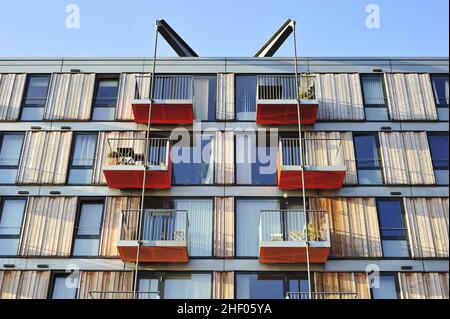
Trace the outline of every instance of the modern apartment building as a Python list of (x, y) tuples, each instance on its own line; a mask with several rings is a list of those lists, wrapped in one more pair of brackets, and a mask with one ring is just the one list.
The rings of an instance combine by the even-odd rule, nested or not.
[(154, 72), (152, 58), (92, 58), (0, 59), (0, 298), (182, 298), (287, 298), (291, 299), (322, 298), (449, 298), (449, 132), (449, 58), (298, 58), (298, 82), (293, 58), (203, 58), (193, 57), (157, 58)]

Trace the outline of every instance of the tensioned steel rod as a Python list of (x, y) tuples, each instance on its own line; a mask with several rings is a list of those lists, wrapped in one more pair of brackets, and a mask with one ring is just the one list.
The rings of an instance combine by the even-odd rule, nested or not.
[(312, 298), (311, 283), (310, 261), (309, 250), (309, 246), (308, 221), (306, 207), (305, 175), (304, 168), (305, 167), (304, 158), (302, 136), (301, 118), (300, 109), (300, 98), (299, 94), (300, 92), (298, 72), (297, 50), (296, 37), (296, 21), (292, 19), (293, 23), (293, 34), (294, 56), (295, 78), (296, 87), (297, 117), (298, 121), (299, 141), (300, 163), (302, 190), (303, 207), (304, 215), (304, 222), (306, 233), (306, 243), (305, 247), (306, 251), (307, 275), (308, 279), (308, 296), (310, 300)]
[[(150, 98), (147, 128), (145, 144), (143, 182), (142, 187), (140, 207), (137, 223), (138, 228), (136, 233), (138, 241), (136, 261), (135, 271), (134, 286), (134, 290), (135, 298), (136, 300), (138, 285), (139, 260), (140, 256), (140, 247), (142, 243), (141, 236), (141, 225), (144, 214), (145, 193), (146, 187), (147, 177), (147, 173), (149, 162), (149, 146), (151, 127), (151, 120), (152, 106), (154, 98), (155, 75), (156, 67), (156, 61), (158, 38), (158, 27), (160, 21), (156, 20), (155, 31), (155, 37), (153, 58), (152, 65), (152, 71), (150, 79)], [(168, 148), (166, 151), (169, 152)]]

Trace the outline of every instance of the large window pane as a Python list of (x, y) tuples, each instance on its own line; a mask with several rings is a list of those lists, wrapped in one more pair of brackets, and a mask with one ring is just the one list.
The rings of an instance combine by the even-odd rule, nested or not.
[(282, 277), (275, 277), (267, 276), (265, 278), (259, 274), (236, 274), (236, 299), (284, 299), (284, 282)]
[(192, 145), (187, 145), (179, 143), (175, 144), (171, 150), (173, 165), (173, 184), (178, 185), (189, 185), (212, 184), (214, 183), (214, 138), (211, 134), (209, 137), (208, 135), (193, 135), (193, 141)]
[(26, 199), (4, 199), (0, 204), (0, 256), (16, 255), (18, 250), (19, 239), (22, 225), (26, 202)]
[(167, 275), (164, 281), (164, 299), (207, 299), (211, 298), (211, 284), (212, 280), (211, 278), (211, 274), (195, 274), (181, 275), (171, 274)]
[(16, 181), (17, 170), (19, 163), (24, 134), (20, 133), (5, 133), (2, 135), (0, 135), (0, 184), (14, 184)]
[(259, 238), (259, 219), (261, 210), (274, 210), (279, 209), (279, 204), (278, 200), (247, 200), (241, 199), (236, 201), (236, 255), (246, 257), (254, 257), (258, 256)]
[(178, 199), (174, 201), (174, 208), (177, 210), (186, 210), (188, 213), (188, 218), (189, 226), (188, 230), (189, 238), (189, 245), (188, 250), (190, 256), (212, 256), (212, 240), (213, 218), (213, 201), (208, 199), (202, 200), (178, 200)]
[(54, 278), (54, 279), (52, 295), (52, 299), (75, 299), (77, 291), (76, 287), (71, 280), (68, 279), (67, 276), (58, 276)]
[(356, 164), (358, 172), (358, 176), (359, 184), (371, 184), (371, 185), (383, 183), (380, 164), (377, 136), (374, 134), (359, 134), (354, 136), (354, 144), (355, 150)]
[(194, 79), (194, 104), (195, 120), (204, 120), (211, 121), (215, 119), (216, 87), (216, 76), (195, 76)]
[(94, 99), (92, 119), (95, 120), (113, 120), (114, 118), (117, 99), (118, 89), (118, 84), (119, 80), (116, 78), (99, 78), (97, 81), (96, 93)]
[(33, 121), (42, 120), (43, 111), (47, 98), (50, 75), (29, 75), (27, 81), (26, 91), (23, 99), (22, 108), (21, 120), (28, 120)]
[(379, 287), (374, 287), (372, 290), (372, 295), (373, 299), (396, 299), (398, 298), (397, 293), (397, 288), (395, 275), (380, 275), (379, 280)]
[(381, 76), (362, 76), (361, 78), (363, 90), (364, 105), (368, 106), (373, 105), (385, 105), (385, 101), (383, 88), (383, 84)]
[(73, 255), (80, 256), (94, 256), (98, 255), (99, 244), (100, 240), (101, 230), (103, 215), (103, 203), (82, 203), (81, 206), (78, 224), (76, 231), (76, 237), (75, 239)]
[(236, 101), (236, 120), (241, 121), (256, 121), (256, 89), (257, 83), (256, 76), (240, 75), (235, 76), (236, 85), (236, 91), (235, 95)]
[(95, 134), (77, 134), (75, 138), (75, 144), (71, 160), (71, 166), (69, 174), (69, 184), (89, 184), (91, 183), (93, 167), (95, 158), (95, 151), (96, 147), (97, 135)]
[(434, 171), (437, 184), (445, 185), (449, 184), (449, 135), (429, 135), (428, 137), (431, 154)]
[(431, 76), (433, 88), (436, 104), (439, 106), (448, 106), (449, 104), (450, 97), (449, 88), (449, 77), (447, 76)]
[(277, 161), (277, 156), (278, 144), (276, 143), (270, 144), (269, 138), (264, 145), (257, 145), (257, 138), (255, 134), (250, 133), (248, 134), (240, 134), (236, 135), (236, 174), (237, 184), (262, 185), (276, 185)]

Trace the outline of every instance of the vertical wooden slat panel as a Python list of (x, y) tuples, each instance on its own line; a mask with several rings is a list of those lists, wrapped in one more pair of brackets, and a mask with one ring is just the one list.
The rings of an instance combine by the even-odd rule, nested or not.
[(214, 139), (215, 176), (215, 184), (234, 184), (234, 132), (230, 131), (222, 132), (217, 130)]
[(380, 149), (384, 175), (387, 184), (408, 184), (410, 179), (409, 176), (409, 172), (407, 166), (407, 160), (405, 152), (404, 153), (405, 148), (402, 137), (400, 132), (379, 132), (380, 144)]
[(101, 238), (99, 256), (114, 257), (118, 256), (117, 246), (117, 242), (120, 238), (121, 230), (122, 210), (127, 209), (139, 209), (140, 203), (140, 197), (106, 197), (105, 210)]
[[(140, 78), (141, 74), (137, 73), (121, 73), (118, 92), (117, 106), (116, 110), (115, 119), (121, 121), (127, 121), (134, 120), (134, 116), (132, 110), (132, 102), (136, 96), (136, 90), (144, 94), (143, 98), (148, 98), (148, 92), (144, 93), (144, 91), (149, 89), (150, 83), (150, 77)], [(140, 76), (137, 80), (136, 76)], [(138, 87), (137, 82), (139, 85)]]
[(317, 210), (327, 210), (329, 217), (331, 244), (330, 256), (337, 257), (381, 257), (382, 254), (378, 220), (375, 202), (374, 198), (310, 198), (311, 208)]
[(90, 120), (92, 102), (93, 98), (95, 81), (95, 74), (93, 73), (76, 74), (66, 73), (57, 73), (52, 75), (50, 85), (47, 103), (44, 112), (44, 120)]
[(77, 298), (80, 299), (89, 299), (93, 298), (100, 299), (125, 299), (133, 296), (124, 294), (97, 294), (91, 297), (90, 292), (97, 291), (119, 291), (121, 292), (132, 291), (133, 281), (133, 272), (129, 271), (107, 271), (97, 272), (83, 271), (81, 274), (79, 288)]
[(110, 138), (141, 138), (145, 137), (145, 132), (139, 131), (121, 131), (123, 132), (115, 131), (111, 132), (99, 132), (97, 142), (96, 153), (96, 157), (93, 170), (92, 179), (92, 184), (99, 185), (106, 185), (106, 180), (103, 173), (103, 166), (107, 164), (108, 154), (110, 151), (108, 140)]
[(388, 106), (391, 118), (394, 120), (437, 120), (437, 112), (433, 95), (433, 91), (429, 74), (401, 74), (399, 73), (393, 74), (385, 73), (387, 92)]
[[(370, 292), (369, 287), (367, 281), (367, 275), (364, 273), (356, 273), (350, 272), (346, 273), (316, 272), (315, 275), (315, 292), (324, 292), (331, 293), (333, 292), (358, 293), (358, 299), (370, 299)], [(338, 297), (331, 295), (327, 298), (326, 296), (324, 299), (333, 299)]]
[(10, 121), (17, 120), (19, 116), (23, 93), (25, 85), (26, 79), (26, 74), (0, 74), (0, 121)]
[(364, 120), (364, 112), (362, 94), (360, 82), (358, 74), (316, 74), (316, 95), (319, 102), (318, 119), (323, 120)]
[(20, 256), (69, 256), (71, 248), (76, 212), (76, 205), (77, 201), (76, 197), (30, 197), (27, 207), (20, 246)]
[(234, 103), (234, 73), (218, 73), (217, 76), (217, 103), (216, 116), (217, 120), (232, 120), (234, 117), (235, 108)]
[(234, 299), (234, 273), (232, 272), (214, 272), (214, 281), (213, 298), (216, 299)]
[(72, 132), (27, 132), (24, 144), (18, 172), (17, 181), (20, 184), (65, 184), (71, 146), (72, 136)]
[(449, 257), (449, 240), (448, 236), (449, 230), (449, 213), (448, 198), (405, 198), (406, 219), (411, 248), (412, 256), (418, 258), (422, 257), (426, 258), (433, 257)]
[(399, 279), (401, 294), (402, 299), (449, 299), (449, 273), (399, 273)]
[(50, 280), (50, 271), (0, 271), (0, 299), (46, 299)]
[(219, 257), (225, 257), (225, 258), (234, 256), (234, 210), (234, 197), (215, 197), (215, 212), (214, 221), (215, 225), (214, 238), (214, 256)]

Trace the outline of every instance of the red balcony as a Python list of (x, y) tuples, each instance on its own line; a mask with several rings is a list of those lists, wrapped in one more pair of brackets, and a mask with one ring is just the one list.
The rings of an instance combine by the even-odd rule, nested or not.
[(309, 211), (297, 210), (274, 210), (270, 211), (261, 211), (260, 215), (259, 244), (259, 261), (262, 263), (307, 263), (307, 244), (308, 242), (309, 260), (312, 263), (322, 264), (327, 261), (330, 249), (328, 214), (324, 211)]
[[(256, 122), (259, 124), (298, 124), (297, 100), (295, 76), (291, 75), (264, 75), (257, 78)], [(314, 76), (299, 76), (299, 91), (298, 98), (300, 110), (300, 120), (301, 124), (310, 125), (316, 122), (318, 107), (318, 102), (315, 97)]]
[(172, 165), (170, 157), (170, 147), (169, 140), (165, 138), (153, 138), (149, 139), (149, 152), (148, 159), (145, 159), (146, 138), (112, 138), (108, 140), (109, 147), (108, 160), (107, 165), (103, 166), (103, 172), (105, 176), (108, 187), (122, 189), (142, 189), (144, 182), (144, 173), (145, 175), (145, 189), (167, 189), (171, 187)]
[(138, 98), (132, 101), (132, 106), (135, 122), (141, 124), (148, 124), (150, 114), (150, 120), (151, 124), (179, 124), (183, 125), (192, 124), (194, 119), (193, 102), (193, 77), (186, 75), (168, 76), (164, 75), (155, 75), (154, 100), (150, 99), (151, 76), (137, 76), (137, 86)]
[(188, 246), (188, 231), (189, 225), (188, 220), (187, 211), (175, 210), (163, 210), (147, 209), (142, 212), (139, 210), (126, 210), (122, 211), (122, 228), (120, 240), (116, 243), (119, 253), (121, 259), (126, 262), (136, 262), (139, 257), (139, 262), (150, 263), (185, 263), (189, 261)]
[(342, 143), (340, 139), (303, 139), (303, 150), (300, 155), (299, 138), (285, 138), (280, 140), (278, 155), (278, 187), (285, 190), (294, 189), (303, 189), (301, 169), (301, 159), (302, 153), (304, 160), (304, 175), (305, 179), (304, 183), (305, 189), (338, 189), (342, 187), (346, 172), (343, 154)]

